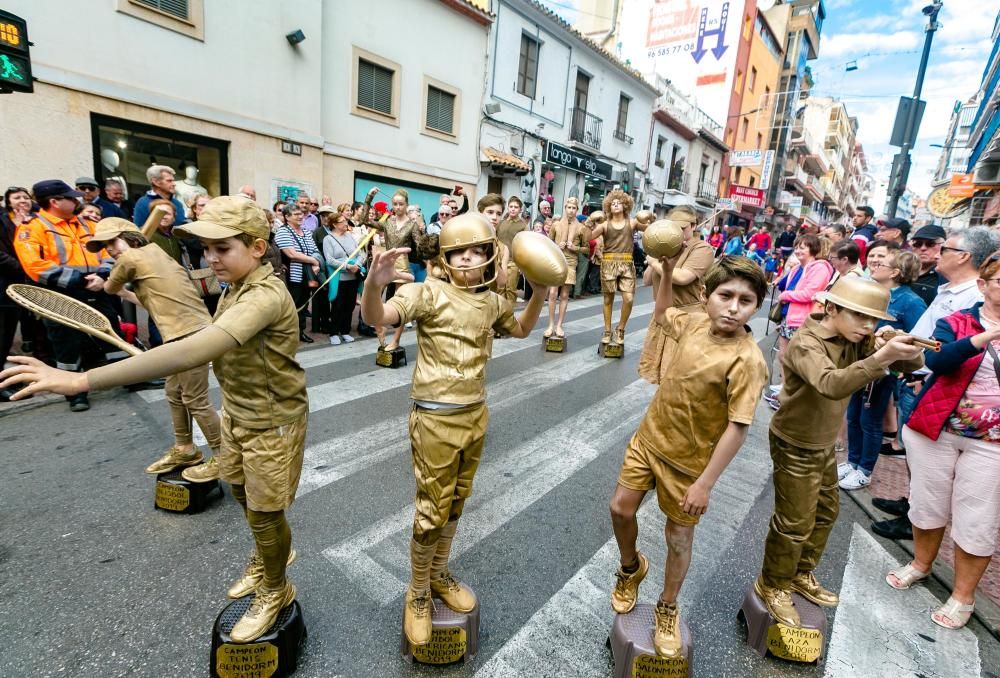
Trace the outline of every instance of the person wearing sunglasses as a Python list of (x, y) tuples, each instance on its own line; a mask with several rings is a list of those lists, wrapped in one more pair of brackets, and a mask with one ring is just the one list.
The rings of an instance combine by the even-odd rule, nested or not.
[(941, 249), (946, 237), (945, 229), (938, 225), (932, 224), (919, 228), (914, 234), (910, 242), (911, 249), (920, 259), (921, 269), (918, 278), (911, 285), (914, 291), (929, 305), (933, 301), (939, 287), (947, 282), (937, 271), (937, 264), (941, 254)]

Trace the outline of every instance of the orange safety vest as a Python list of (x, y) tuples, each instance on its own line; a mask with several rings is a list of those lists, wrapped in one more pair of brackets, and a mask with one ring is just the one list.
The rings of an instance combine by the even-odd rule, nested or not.
[(97, 254), (89, 252), (85, 246), (92, 236), (90, 228), (76, 216), (67, 221), (42, 210), (32, 220), (19, 226), (16, 233), (14, 245), (16, 253), (24, 270), (32, 280), (46, 286), (70, 290), (83, 288), (86, 284), (84, 276), (94, 273), (108, 273), (113, 263), (102, 252)]

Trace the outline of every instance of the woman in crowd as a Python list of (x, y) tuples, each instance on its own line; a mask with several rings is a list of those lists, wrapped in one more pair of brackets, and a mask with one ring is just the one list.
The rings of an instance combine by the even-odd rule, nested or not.
[(721, 254), (721, 248), (726, 240), (725, 236), (720, 225), (716, 223), (712, 228), (707, 240), (709, 244), (713, 247), (717, 254)]
[[(845, 490), (856, 490), (868, 485), (883, 444), (883, 418), (891, 403), (897, 380), (896, 375), (887, 375), (853, 394), (847, 410), (848, 460), (838, 466), (839, 486)], [(877, 329), (886, 326), (909, 332), (926, 309), (926, 305), (910, 286), (920, 272), (920, 259), (911, 252), (888, 248), (884, 246), (869, 249), (872, 279), (891, 290), (888, 312), (896, 320), (879, 322)]]
[[(371, 224), (380, 230), (384, 236), (382, 245), (387, 249), (407, 247), (411, 249), (410, 256), (414, 255), (424, 241), (421, 224), (408, 216), (408, 192), (404, 189), (399, 189), (392, 195), (391, 213), (382, 221)], [(409, 267), (408, 257), (397, 257), (395, 265), (399, 275), (397, 280), (410, 281), (415, 279)], [(403, 330), (403, 325), (393, 329), (392, 339), (384, 347), (390, 351), (398, 348)], [(387, 300), (393, 295), (395, 288), (395, 284), (386, 287)], [(384, 329), (379, 327), (376, 332), (380, 338), (380, 343), (384, 342)]]
[(727, 255), (737, 256), (742, 255), (743, 251), (742, 230), (738, 227), (732, 227), (730, 230), (728, 239), (725, 244), (723, 253)]
[(950, 519), (954, 546), (954, 583), (948, 602), (930, 614), (932, 621), (945, 628), (958, 629), (965, 625), (973, 612), (976, 589), (996, 550), (1000, 525), (1000, 343), (1000, 251), (981, 264), (978, 285), (985, 301), (939, 320), (933, 337), (943, 342), (940, 352), (925, 351), (926, 365), (932, 372), (902, 433), (911, 474), (909, 518), (913, 525), (914, 557), (909, 564), (892, 570), (885, 579), (895, 589), (906, 589), (929, 575)]
[(324, 241), (323, 255), (329, 267), (334, 270), (347, 263), (339, 276), (337, 294), (331, 305), (331, 318), (330, 345), (336, 345), (355, 341), (350, 333), (353, 314), (357, 301), (358, 286), (361, 279), (361, 270), (365, 262), (365, 255), (363, 250), (352, 256), (358, 244), (349, 228), (349, 221), (342, 211), (331, 216), (332, 224), (332, 233)]
[(282, 253), (283, 259), (287, 260), (285, 281), (298, 311), (300, 338), (304, 343), (313, 343), (313, 339), (305, 332), (305, 326), (308, 301), (312, 289), (318, 285), (317, 281), (320, 269), (320, 254), (310, 234), (305, 233), (302, 228), (304, 214), (302, 209), (294, 204), (285, 206), (282, 212), (285, 222), (275, 233), (275, 243)]
[[(204, 256), (204, 247), (199, 238), (181, 238), (183, 266), (191, 270), (206, 269), (210, 266)], [(190, 222), (198, 221), (201, 215), (211, 198), (205, 195), (196, 194), (185, 203), (191, 215)], [(221, 294), (211, 294), (203, 296), (203, 300), (210, 314), (214, 315), (221, 297)]]
[(284, 209), (287, 203), (285, 201), (279, 200), (274, 203), (272, 210), (273, 215), (271, 221), (272, 231), (275, 231), (286, 223), (283, 214)]

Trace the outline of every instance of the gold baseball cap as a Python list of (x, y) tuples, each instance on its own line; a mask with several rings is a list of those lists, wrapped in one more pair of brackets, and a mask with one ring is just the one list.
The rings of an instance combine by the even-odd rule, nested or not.
[(211, 240), (221, 240), (244, 233), (256, 238), (267, 240), (270, 236), (270, 226), (263, 210), (253, 202), (241, 197), (231, 196), (220, 196), (209, 201), (197, 221), (187, 223), (173, 229), (180, 234)]
[(109, 217), (98, 222), (93, 235), (86, 245), (87, 250), (91, 252), (96, 253), (103, 249), (106, 242), (113, 240), (121, 234), (126, 232), (141, 233), (140, 229), (133, 223), (125, 219), (116, 217)]

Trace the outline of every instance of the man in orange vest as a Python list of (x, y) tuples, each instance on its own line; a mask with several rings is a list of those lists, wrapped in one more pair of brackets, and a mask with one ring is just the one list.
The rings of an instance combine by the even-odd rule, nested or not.
[[(103, 255), (89, 252), (84, 245), (93, 237), (89, 226), (74, 215), (82, 193), (60, 180), (44, 180), (33, 185), (32, 192), (41, 209), (35, 217), (17, 228), (14, 245), (16, 253), (26, 274), (36, 283), (80, 300), (103, 313), (120, 333), (118, 318), (110, 299), (103, 291), (104, 280), (108, 275), (113, 262)], [(56, 359), (56, 367), (81, 372), (83, 349), (88, 335), (43, 318)], [(86, 393), (67, 398), (71, 411), (80, 412), (90, 409)], [(124, 352), (105, 350), (105, 359), (112, 360), (126, 357)]]

